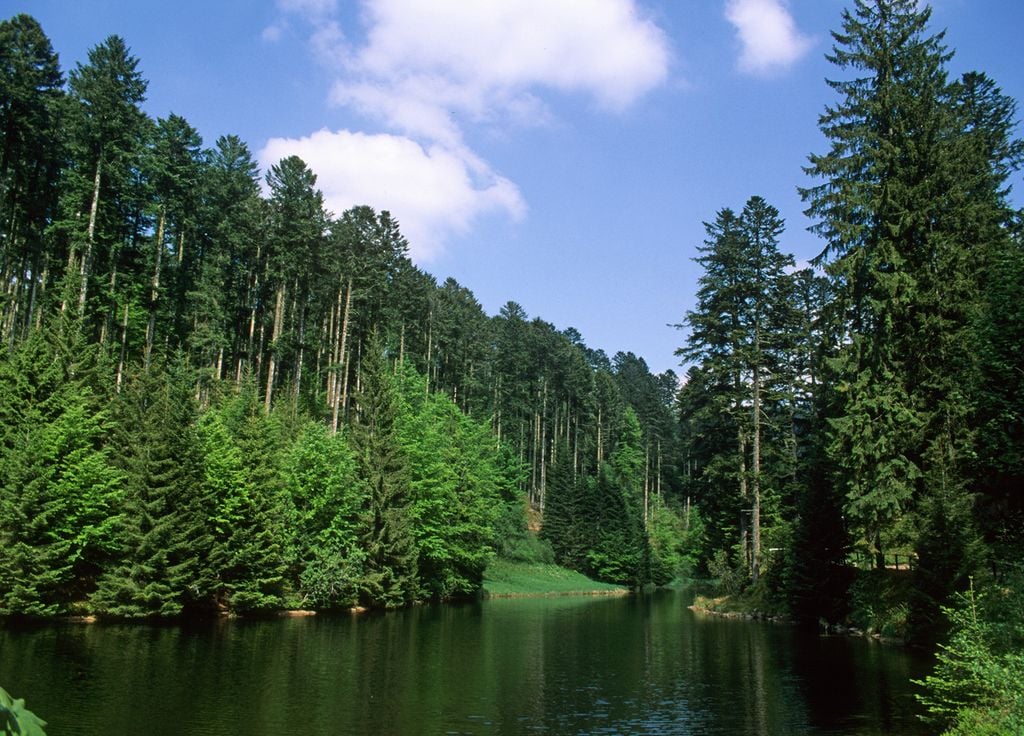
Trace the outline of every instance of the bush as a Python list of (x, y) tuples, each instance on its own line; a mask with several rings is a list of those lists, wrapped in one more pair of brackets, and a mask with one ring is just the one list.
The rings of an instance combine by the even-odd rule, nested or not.
[(736, 567), (730, 559), (728, 553), (724, 550), (718, 550), (708, 564), (708, 570), (711, 577), (717, 580), (717, 590), (720, 594), (731, 595), (738, 593), (742, 590), (746, 582), (746, 575)]
[(43, 726), (47, 724), (25, 707), (24, 699), (15, 700), (0, 686), (0, 736), (46, 736)]
[[(990, 596), (976, 593), (972, 581), (968, 591), (957, 596), (957, 606), (942, 609), (951, 626), (949, 641), (940, 647), (934, 672), (921, 683), (926, 691), (917, 698), (926, 707), (930, 720), (948, 729), (945, 733), (950, 736), (982, 736), (999, 734), (1024, 733), (1024, 654), (1020, 652), (1021, 614), (1019, 607), (1007, 608), (1000, 598), (1019, 597), (1006, 588), (992, 602)], [(1012, 609), (1009, 620), (999, 615)]]
[(521, 534), (502, 540), (499, 555), (502, 559), (531, 563), (554, 564), (555, 556), (551, 545), (547, 540), (541, 539), (534, 533), (527, 531)]
[(907, 635), (907, 627), (912, 580), (910, 576), (895, 570), (859, 571), (850, 589), (850, 623), (855, 627), (887, 637), (905, 639)]

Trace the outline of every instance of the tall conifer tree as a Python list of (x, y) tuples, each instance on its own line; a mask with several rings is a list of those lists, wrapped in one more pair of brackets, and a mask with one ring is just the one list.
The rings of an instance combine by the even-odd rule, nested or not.
[(417, 596), (416, 571), (416, 551), (410, 515), (411, 488), (407, 458), (401, 447), (398, 427), (400, 404), (395, 378), (389, 367), (380, 340), (374, 339), (362, 356), (362, 386), (357, 398), (357, 416), (352, 429), (352, 444), (361, 478), (366, 485), (366, 505), (363, 510), (362, 545), (366, 554), (363, 599), (371, 605), (393, 607), (411, 602)]
[(958, 132), (945, 70), (949, 55), (939, 34), (928, 33), (930, 9), (910, 0), (857, 0), (853, 10), (844, 12), (842, 32), (833, 33), (836, 43), (829, 60), (854, 78), (829, 83), (841, 99), (821, 117), (821, 128), (832, 144), (828, 154), (811, 156), (808, 172), (823, 181), (802, 193), (827, 245), (822, 256), (844, 310), (838, 369), (840, 407), (832, 422), (830, 451), (846, 494), (846, 513), (862, 542), (883, 566), (886, 545), (912, 545), (916, 535), (907, 524), (922, 487), (934, 495), (962, 494), (963, 464), (970, 440), (961, 385), (970, 381), (965, 312), (975, 298), (969, 253), (973, 246), (957, 228), (963, 201), (957, 165)]

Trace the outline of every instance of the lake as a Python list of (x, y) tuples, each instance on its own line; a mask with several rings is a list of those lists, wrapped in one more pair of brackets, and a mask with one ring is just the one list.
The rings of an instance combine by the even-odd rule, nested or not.
[(292, 618), (267, 621), (224, 620), (175, 626), (58, 624), (36, 627), (0, 626), (0, 684), (49, 722), (48, 735), (165, 734), (342, 734), (765, 734), (923, 734), (908, 679), (924, 676), (927, 662), (910, 651), (861, 639), (819, 636), (784, 625), (711, 617), (689, 611), (685, 592), (663, 591), (648, 596), (500, 599), (456, 605), (418, 606), (401, 612)]

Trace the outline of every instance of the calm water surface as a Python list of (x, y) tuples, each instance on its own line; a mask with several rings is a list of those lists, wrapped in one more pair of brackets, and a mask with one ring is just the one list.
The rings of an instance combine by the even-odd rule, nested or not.
[(925, 663), (902, 649), (857, 639), (808, 635), (786, 626), (706, 617), (689, 611), (684, 593), (668, 591), (639, 597), (495, 600), (456, 606), (422, 606), (398, 613), (249, 622), (223, 621), (182, 626), (68, 625), (0, 629), (0, 684), (48, 721), (49, 736), (116, 734), (241, 734), (260, 736), (275, 734), (670, 734), (721, 735), (842, 734), (922, 734), (908, 679), (923, 676)]

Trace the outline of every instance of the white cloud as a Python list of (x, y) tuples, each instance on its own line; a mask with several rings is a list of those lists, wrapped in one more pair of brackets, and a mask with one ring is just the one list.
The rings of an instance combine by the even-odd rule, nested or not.
[(369, 26), (367, 45), (357, 53), (352, 69), (379, 80), (400, 80), (408, 76), (440, 76), (465, 92), (472, 103), (485, 95), (492, 104), (534, 86), (592, 94), (605, 108), (622, 109), (665, 80), (668, 66), (668, 43), (661, 29), (642, 16), (632, 0), (492, 0), (488, 2), (466, 2), (462, 0), (365, 0), (366, 16)]
[(277, 42), (280, 39), (284, 29), (281, 24), (274, 23), (264, 28), (261, 34), (261, 38), (265, 41), (271, 43)]
[(385, 134), (373, 135), (343, 130), (333, 132), (323, 129), (307, 137), (296, 139), (272, 138), (258, 155), (264, 170), (290, 154), (301, 157), (316, 174), (328, 208), (337, 215), (353, 206), (367, 204), (378, 210), (388, 210), (399, 220), (402, 231), (410, 241), (411, 256), (418, 261), (428, 261), (439, 254), (447, 236), (467, 232), (477, 217), (496, 212), (518, 219), (524, 215), (526, 208), (518, 188), (511, 182), (441, 146), (424, 147), (411, 139)]
[(315, 54), (322, 64), (329, 66), (337, 63), (345, 58), (348, 52), (345, 38), (339, 23), (331, 19), (318, 24), (317, 28), (310, 38), (310, 43)]
[(604, 111), (621, 111), (667, 79), (669, 60), (668, 42), (662, 30), (642, 14), (632, 0), (361, 0), (365, 41), (352, 47), (352, 29), (340, 27), (336, 0), (276, 0), (280, 16), (276, 28), (298, 18), (308, 26), (310, 47), (321, 65), (338, 75), (328, 97), (332, 104), (350, 109), (398, 136), (321, 131), (301, 140), (272, 140), (264, 151), (271, 162), (288, 152), (300, 155), (320, 177), (320, 185), (336, 211), (360, 203), (390, 210), (399, 218), (414, 250), (424, 258), (438, 253), (448, 235), (467, 231), (475, 217), (494, 212), (520, 217), (525, 211), (522, 195), (512, 182), (500, 176), (466, 144), (467, 126), (485, 125), (494, 128), (548, 123), (554, 115), (540, 95), (551, 91), (587, 95)]
[(618, 112), (667, 79), (669, 56), (667, 39), (656, 25), (642, 16), (632, 0), (497, 0), (467, 3), (463, 0), (364, 0), (368, 42), (352, 56), (330, 98), (406, 134), (459, 146), (465, 124), (533, 125), (546, 123), (552, 115), (539, 96), (540, 91), (581, 92), (592, 97), (601, 108)]
[(811, 48), (812, 40), (799, 31), (788, 9), (786, 0), (727, 0), (725, 14), (728, 21), (735, 27), (742, 46), (741, 56), (738, 61), (738, 68), (745, 73), (766, 74), (786, 69), (805, 54)]

